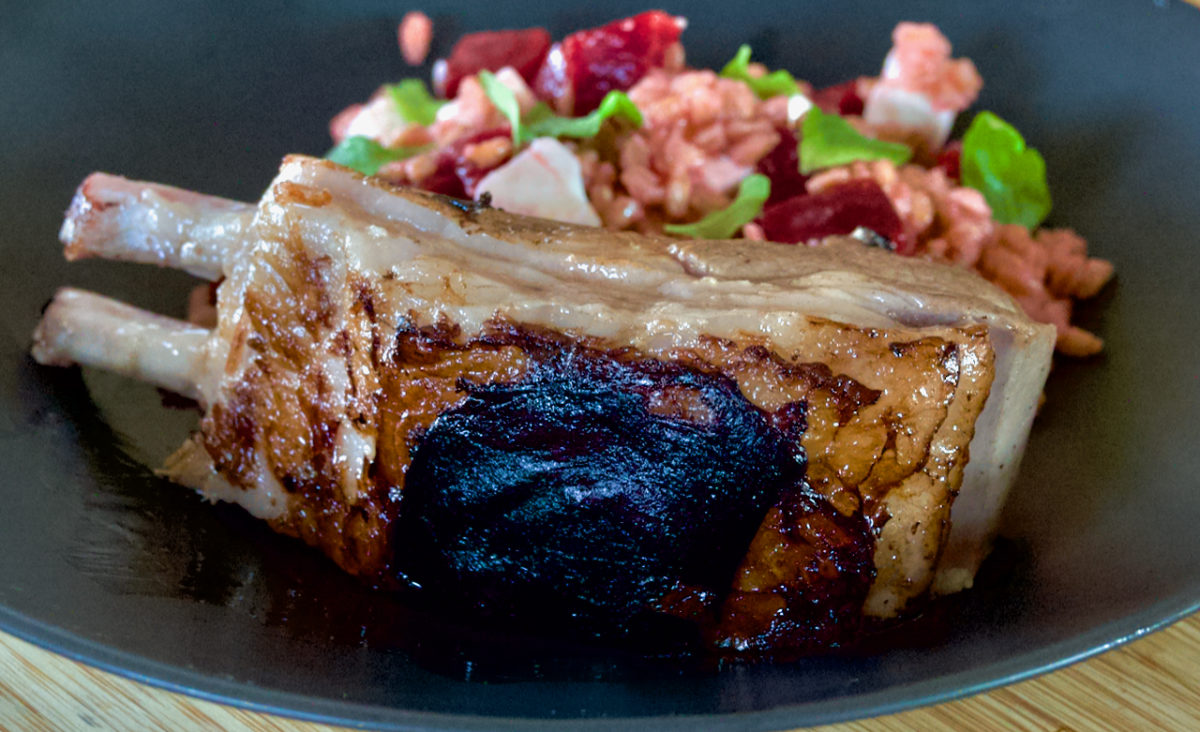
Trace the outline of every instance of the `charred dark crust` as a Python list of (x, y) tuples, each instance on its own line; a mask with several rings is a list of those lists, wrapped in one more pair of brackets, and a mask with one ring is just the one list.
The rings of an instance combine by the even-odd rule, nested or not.
[[(728, 377), (657, 360), (620, 360), (592, 349), (536, 353), (529, 376), (515, 383), (468, 387), (469, 395), (461, 405), (440, 415), (414, 449), (396, 533), (397, 565), (408, 581), (426, 592), (490, 618), (519, 618), (522, 624), (570, 628), (597, 635), (629, 633), (667, 592), (678, 586), (695, 586), (722, 597), (766, 512), (784, 491), (803, 485), (802, 417), (773, 426)], [(663, 400), (688, 403), (687, 409), (656, 410)]]
[[(288, 356), (304, 348), (292, 331), (255, 328), (267, 341), (226, 405), (216, 405), (206, 422), (205, 445), (222, 473), (248, 485), (263, 444), (270, 469), (306, 509), (275, 527), (325, 549), (342, 567), (383, 587), (405, 581), (440, 587), (460, 608), (488, 606), (491, 616), (525, 614), (520, 608), (551, 608), (553, 612), (529, 613), (530, 618), (591, 618), (594, 632), (617, 633), (645, 628), (646, 618), (681, 617), (711, 645), (755, 652), (776, 642), (814, 645), (853, 630), (874, 571), (869, 560), (875, 541), (855, 508), (836, 511), (829, 496), (813, 489), (796, 468), (805, 459), (801, 446), (808, 398), (832, 410), (843, 422), (873, 404), (881, 393), (833, 372), (826, 365), (790, 363), (760, 344), (705, 338), (696, 346), (650, 355), (599, 340), (500, 320), (465, 339), (456, 325), (404, 326), (389, 337), (373, 322), (366, 340), (358, 336), (361, 363), (370, 375), (350, 408), (326, 408), (325, 383), (318, 369)], [(560, 428), (580, 415), (570, 410), (582, 388), (598, 408), (611, 433), (637, 429), (663, 449), (643, 448), (643, 476), (651, 463), (669, 464), (676, 453), (682, 464), (666, 491), (683, 503), (672, 504), (688, 530), (644, 531), (643, 553), (612, 560), (601, 573), (603, 592), (558, 566), (545, 581), (505, 595), (495, 588), (508, 583), (465, 572), (484, 554), (498, 556), (496, 565), (521, 563), (501, 545), (534, 551), (519, 538), (535, 534), (484, 500), (485, 512), (502, 519), (489, 528), (459, 524), (448, 531), (443, 517), (459, 514), (448, 491), (480, 464), (492, 469), (529, 446), (522, 422), (557, 415)], [(356, 500), (342, 496), (332, 459), (336, 430), (349, 414), (378, 448)], [(807, 563), (845, 568), (835, 580), (805, 571), (782, 583), (744, 575), (768, 560), (771, 541), (809, 549)], [(785, 384), (794, 397), (771, 408), (746, 398), (747, 378)], [(596, 545), (609, 541), (622, 521), (610, 522), (576, 553), (601, 554)], [(562, 429), (561, 447), (585, 457), (605, 452), (586, 439), (574, 445)], [(712, 499), (697, 500), (687, 487), (713, 481), (722, 484)], [(665, 439), (681, 429), (705, 448), (689, 456), (677, 440)], [(369, 291), (360, 290), (354, 306), (367, 320), (374, 308)], [(769, 595), (786, 610), (768, 618), (749, 607), (766, 608)], [(319, 323), (324, 302), (308, 305)], [(555, 546), (554, 530), (541, 537), (545, 547)], [(285, 389), (279, 372), (296, 372)], [(617, 452), (639, 447), (630, 437)], [(490, 496), (482, 480), (472, 487)]]
[[(508, 528), (505, 541), (487, 542), (472, 533), (492, 533), (477, 527), (457, 527), (457, 558), (435, 557), (436, 571), (414, 572), (410, 580), (441, 586), (440, 592), (459, 595), (453, 605), (468, 608), (485, 607), (491, 616), (520, 616), (544, 626), (554, 618), (589, 618), (593, 632), (645, 628), (648, 601), (660, 614), (689, 617), (709, 643), (730, 651), (747, 645), (752, 651), (781, 642), (809, 648), (852, 634), (874, 573), (871, 559), (874, 541), (860, 516), (842, 517), (797, 474), (777, 484), (770, 506), (755, 506), (757, 532), (729, 531), (738, 547), (720, 558), (708, 557), (703, 564), (716, 574), (700, 578), (676, 566), (644, 581), (641, 594), (614, 591), (612, 579), (549, 592), (545, 587), (513, 593), (512, 578), (464, 581), (466, 565), (478, 569), (488, 564), (480, 557), (502, 557), (508, 547), (521, 547), (520, 537), (535, 532)], [(645, 393), (637, 419), (695, 414), (695, 405), (681, 411), (679, 394), (672, 395), (671, 410), (652, 409), (650, 396), (670, 393), (680, 376), (721, 381), (725, 396), (760, 415), (787, 450), (786, 459), (726, 448), (720, 460), (748, 476), (803, 462), (804, 404), (797, 400), (767, 412), (750, 406), (734, 384), (733, 376), (751, 368), (798, 385), (801, 392), (824, 392), (843, 420), (876, 401), (880, 394), (819, 364), (790, 364), (763, 346), (739, 347), (731, 342), (710, 338), (702, 352), (683, 349), (670, 353), (671, 361), (649, 359), (630, 348), (605, 349), (602, 342), (497, 320), (464, 344), (454, 326), (429, 327), (404, 333), (406, 358), (420, 360), (455, 349), (516, 347), (530, 359), (535, 370), (525, 384), (476, 387), (462, 380), (457, 387), (471, 395), (461, 408), (480, 420), (485, 403), (502, 393), (508, 398), (524, 387), (572, 382), (580, 368), (607, 370), (607, 390), (619, 390), (622, 379), (635, 375), (658, 386)], [(812, 562), (845, 568), (836, 581), (820, 574), (800, 573), (789, 584), (739, 591), (737, 603), (768, 593), (797, 608), (798, 614), (783, 612), (775, 621), (743, 612), (739, 624), (726, 621), (734, 605), (721, 606), (730, 591), (729, 568), (745, 558), (750, 535), (775, 535), (786, 526), (790, 545), (811, 547)], [(454, 469), (440, 465), (445, 477), (431, 480), (420, 453), (445, 437), (440, 431), (461, 419), (456, 411), (440, 417), (416, 449), (405, 489), (405, 510), (413, 509), (398, 525), (421, 524), (413, 534), (427, 545), (419, 551), (398, 541), (397, 557), (430, 556), (435, 520), (428, 515), (429, 485), (488, 461), (474, 457)], [(484, 437), (451, 439), (436, 449), (444, 454), (468, 454)], [(507, 424), (491, 424), (483, 431), (505, 436), (506, 444), (516, 445), (511, 436), (520, 432), (510, 413)], [(462, 518), (466, 512), (443, 505), (433, 511)], [(740, 452), (754, 457), (744, 465), (727, 457)], [(773, 514), (787, 516), (785, 524), (769, 525)], [(608, 589), (601, 597), (588, 591), (592, 584)], [(563, 556), (579, 555), (578, 547), (555, 552)], [(800, 509), (814, 513), (814, 521), (805, 521)], [(709, 508), (699, 513), (711, 515), (730, 512)], [(849, 527), (835, 539), (832, 527)], [(843, 622), (828, 624), (834, 616)]]

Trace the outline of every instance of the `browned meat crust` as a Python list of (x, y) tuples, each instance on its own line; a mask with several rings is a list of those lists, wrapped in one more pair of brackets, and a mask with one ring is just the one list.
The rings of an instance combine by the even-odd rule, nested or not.
[[(278, 530), (320, 548), (344, 569), (380, 586), (419, 582), (406, 554), (406, 495), (423, 495), (423, 510), (453, 512), (453, 501), (413, 487), (456, 480), (422, 445), (463, 445), (447, 424), (510, 432), (479, 411), (533, 388), (568, 390), (573, 382), (611, 373), (624, 391), (608, 403), (636, 404), (629, 424), (669, 437), (675, 424), (695, 428), (699, 455), (746, 470), (751, 503), (710, 504), (734, 517), (736, 550), (721, 579), (689, 584), (688, 571), (652, 556), (658, 584), (629, 594), (621, 613), (652, 595), (657, 613), (695, 619), (710, 643), (735, 652), (828, 645), (853, 632), (859, 618), (894, 618), (931, 590), (954, 591), (968, 585), (988, 542), (1023, 442), (1049, 355), (1050, 335), (1022, 318), (1015, 305), (962, 274), (927, 263), (898, 261), (845, 240), (807, 249), (762, 243), (753, 253), (738, 242), (691, 242), (602, 232), (535, 221), (408, 191), (393, 191), (323, 161), (290, 157), (258, 209), (97, 174), (84, 183), (62, 233), (71, 254), (167, 263), (224, 282), (218, 289), (218, 323), (212, 331), (156, 317), (88, 293), (65, 290), (54, 300), (35, 336), (35, 356), (45, 364), (85, 363), (111, 368), (196, 398), (205, 411), (200, 432), (168, 461), (166, 474), (213, 499), (237, 502)], [(793, 469), (758, 476), (733, 438), (711, 427), (716, 414), (729, 415), (769, 460), (790, 460)], [(692, 482), (686, 490), (661, 493), (699, 517)], [(737, 492), (725, 469), (713, 495)], [(680, 536), (696, 546), (704, 527)], [(569, 397), (555, 402), (573, 419)], [(964, 473), (970, 445), (979, 456)]]
[[(903, 527), (906, 532), (925, 532), (930, 566), (946, 537), (946, 520), (959, 477), (961, 457), (930, 454), (958, 391), (960, 346), (934, 337), (900, 343), (883, 330), (850, 329), (832, 322), (818, 324), (815, 335), (838, 345), (829, 362), (849, 369), (870, 362), (868, 377), (888, 385), (885, 390), (872, 389), (824, 364), (790, 362), (758, 342), (703, 337), (698, 347), (649, 353), (503, 320), (492, 321), (483, 332), (467, 336), (449, 323), (384, 332), (376, 318), (372, 283), (358, 282), (346, 314), (324, 286), (326, 262), (311, 260), (302, 246), (294, 246), (289, 260), (269, 262), (286, 284), (288, 306), (255, 289), (245, 293), (243, 327), (229, 357), (232, 364), (248, 356), (239, 352), (252, 344), (252, 361), (224, 403), (215, 403), (202, 424), (203, 443), (220, 474), (249, 487), (262, 458), (301, 507), (273, 521), (273, 527), (322, 549), (344, 569), (383, 586), (395, 584), (391, 526), (401, 511), (405, 473), (421, 436), (439, 415), (462, 404), (470, 386), (517, 382), (536, 364), (565, 349), (598, 352), (622, 360), (657, 359), (730, 377), (755, 406), (776, 418), (794, 405), (803, 404), (808, 416), (803, 442), (808, 459), (808, 493), (787, 495), (768, 515), (736, 575), (716, 633), (732, 649), (825, 644), (854, 628), (874, 575), (873, 558), (896, 504), (888, 501), (892, 491), (920, 491), (920, 517)], [(365, 480), (354, 493), (346, 493), (333, 442), (340, 424), (347, 420), (377, 448)], [(352, 398), (337, 400), (321, 360), (312, 355), (326, 341), (336, 344), (336, 357), (351, 364)], [(969, 331), (967, 343), (988, 357), (982, 326)], [(973, 420), (984, 402), (978, 397), (966, 408)], [(684, 409), (680, 404), (662, 404), (663, 410)], [(964, 449), (971, 432), (965, 427), (961, 438)]]

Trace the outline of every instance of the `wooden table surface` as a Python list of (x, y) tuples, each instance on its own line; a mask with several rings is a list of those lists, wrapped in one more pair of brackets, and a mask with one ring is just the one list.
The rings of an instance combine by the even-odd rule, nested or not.
[[(1200, 730), (1200, 613), (1128, 645), (1054, 673), (963, 700), (879, 718), (820, 728), (821, 732), (940, 731), (1009, 729), (1060, 732), (1091, 730)], [(241, 729), (286, 732), (314, 732), (336, 728), (232, 708), (157, 689), (58, 656), (11, 636), (0, 633), (0, 730), (42, 730)]]

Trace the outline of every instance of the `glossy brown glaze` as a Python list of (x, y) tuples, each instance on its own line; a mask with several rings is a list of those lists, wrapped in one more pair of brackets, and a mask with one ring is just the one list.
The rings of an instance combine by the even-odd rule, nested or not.
[[(823, 364), (791, 363), (760, 343), (703, 337), (697, 347), (646, 354), (602, 342), (504, 321), (492, 321), (484, 331), (467, 338), (452, 325), (402, 329), (386, 339), (376, 326), (372, 290), (363, 282), (349, 307), (366, 329), (329, 339), (336, 356), (355, 364), (356, 392), (368, 396), (348, 405), (331, 403), (329, 379), (319, 361), (306, 356), (329, 322), (331, 306), (313, 284), (322, 278), (322, 261), (304, 261), (288, 284), (300, 305), (294, 322), (283, 322), (251, 292), (245, 307), (258, 343), (240, 344), (258, 353), (227, 402), (215, 404), (204, 424), (205, 445), (219, 471), (236, 483), (249, 478), (257, 460), (265, 459), (286, 490), (300, 500), (303, 509), (275, 522), (276, 528), (321, 548), (345, 569), (381, 586), (395, 586), (396, 557), (391, 528), (403, 512), (405, 475), (422, 437), (439, 416), (462, 405), (475, 387), (518, 383), (535, 367), (568, 350), (630, 365), (652, 361), (731, 379), (745, 399), (780, 431), (804, 422), (804, 429), (792, 429), (808, 459), (807, 480), (784, 491), (765, 516), (726, 587), (677, 588), (672, 596), (691, 598), (681, 605), (665, 594), (661, 603), (673, 614), (689, 614), (707, 629), (709, 641), (728, 652), (763, 654), (776, 647), (809, 648), (840, 642), (855, 631), (874, 572), (872, 561), (877, 535), (889, 517), (883, 499), (890, 489), (923, 468), (929, 456), (921, 450), (945, 416), (945, 405), (953, 391), (954, 346), (933, 337), (907, 343), (887, 342), (884, 334), (865, 332), (857, 350), (878, 350), (909, 370), (913, 389), (873, 390)], [(353, 495), (344, 489), (333, 445), (342, 413), (377, 446), (365, 483)], [(707, 406), (686, 390), (666, 388), (647, 396), (647, 410), (661, 417), (700, 420)], [(909, 414), (908, 394), (922, 389), (934, 398)], [(271, 445), (264, 454), (253, 446)]]

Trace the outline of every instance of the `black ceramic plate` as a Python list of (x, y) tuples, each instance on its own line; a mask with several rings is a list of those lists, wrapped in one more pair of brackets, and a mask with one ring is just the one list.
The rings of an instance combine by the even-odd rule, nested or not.
[[(74, 186), (96, 168), (236, 198), (256, 199), (285, 152), (324, 152), (327, 120), (342, 106), (366, 98), (378, 83), (405, 74), (394, 45), (395, 2), (170, 3), (112, 0), (102, 3), (9, 3), (0, 27), (2, 164), (0, 171), (0, 355), (0, 628), (80, 659), (154, 684), (224, 701), (306, 717), (389, 726), (528, 727), (531, 723), (603, 717), (616, 727), (653, 715), (657, 726), (685, 728), (702, 714), (705, 726), (784, 727), (876, 714), (956, 697), (1063, 665), (1179, 618), (1200, 603), (1200, 453), (1194, 423), (1200, 398), (1196, 171), (1200, 169), (1200, 10), (1172, 2), (865, 3), (670, 3), (692, 19), (685, 38), (693, 64), (717, 67), (744, 41), (766, 60), (822, 85), (877, 70), (897, 19), (934, 19), (987, 79), (980, 105), (1013, 121), (1045, 154), (1057, 203), (1052, 222), (1077, 227), (1117, 268), (1120, 278), (1084, 315), (1109, 341), (1104, 358), (1057, 364), (1004, 525), (1006, 539), (981, 588), (963, 597), (948, 620), (880, 653), (704, 672), (534, 647), (528, 662), (490, 663), (448, 646), (445, 629), (359, 587), (312, 551), (273, 535), (233, 508), (207, 506), (186, 491), (154, 478), (150, 470), (185, 434), (195, 415), (163, 408), (157, 392), (103, 373), (39, 368), (24, 355), (39, 309), (59, 284), (69, 283), (175, 315), (191, 282), (179, 274), (103, 262), (64, 264), (54, 235)], [(465, 30), (545, 24), (558, 35), (641, 9), (623, 0), (600, 7), (496, 0), (465, 11), (429, 1), (440, 49)]]

